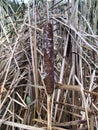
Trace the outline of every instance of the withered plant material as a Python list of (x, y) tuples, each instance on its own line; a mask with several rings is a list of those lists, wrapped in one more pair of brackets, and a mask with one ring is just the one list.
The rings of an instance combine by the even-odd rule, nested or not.
[[(70, 90), (77, 91), (81, 91), (81, 89), (79, 85), (71, 85), (61, 84), (57, 83), (56, 86), (57, 84), (56, 88), (59, 88), (65, 90)], [(97, 97), (98, 95), (98, 93), (96, 92), (91, 91), (83, 89), (85, 90), (82, 90), (86, 93), (90, 94)]]
[[(12, 11), (13, 13), (8, 14), (8, 9), (11, 4), (6, 4), (6, 0), (2, 0), (1, 5), (1, 9), (0, 34), (0, 89), (2, 89), (2, 93), (0, 105), (0, 117), (1, 119), (0, 124), (4, 125), (6, 130), (13, 129), (28, 129), (39, 129), (39, 127), (47, 127), (46, 129), (50, 130), (50, 128), (59, 130), (63, 130), (63, 128), (58, 128), (64, 126), (64, 130), (66, 125), (69, 128), (70, 124), (73, 130), (86, 130), (90, 129), (93, 130), (95, 125), (97, 129), (98, 97), (98, 35), (97, 26), (98, 20), (97, 16), (98, 12), (98, 4), (97, 0), (93, 1), (85, 1), (81, 3), (79, 0), (61, 1), (63, 0), (47, 1), (33, 1), (27, 4), (25, 10), (22, 6), (16, 11)], [(50, 44), (54, 43), (54, 74), (55, 80), (57, 84), (55, 84), (56, 88), (55, 92), (51, 95), (53, 90), (54, 89), (50, 88), (54, 86), (52, 85), (53, 77), (49, 78), (48, 73), (51, 77), (53, 71), (46, 71), (46, 67), (43, 67), (43, 60), (45, 54), (46, 58), (44, 61), (47, 61), (47, 59), (51, 62), (51, 58), (48, 57), (46, 47), (47, 49), (48, 43)], [(50, 32), (52, 32), (50, 25), (53, 26), (53, 42), (52, 40)], [(84, 120), (86, 121), (78, 124), (78, 120), (80, 121)], [(44, 79), (40, 74), (44, 72)], [(44, 92), (44, 90), (47, 86), (47, 93)], [(44, 46), (44, 54), (42, 51), (43, 44)], [(47, 63), (49, 70), (50, 63)], [(37, 111), (36, 103), (39, 106)], [(3, 7), (3, 1), (5, 1), (5, 5)], [(47, 22), (53, 22), (52, 25)], [(50, 52), (48, 53), (53, 56), (53, 54)], [(43, 79), (46, 83), (44, 85)]]
[(44, 31), (44, 46), (43, 50), (44, 54), (44, 81), (46, 86), (46, 90), (49, 95), (51, 95), (53, 93), (54, 87), (54, 51), (53, 47), (54, 49), (53, 38), (53, 28), (51, 23), (47, 23), (45, 26)]
[(60, 127), (63, 126), (71, 126), (75, 125), (79, 124), (77, 125), (81, 124), (85, 124), (86, 122), (86, 120), (76, 120), (74, 121), (67, 122), (59, 123), (55, 124), (55, 125)]

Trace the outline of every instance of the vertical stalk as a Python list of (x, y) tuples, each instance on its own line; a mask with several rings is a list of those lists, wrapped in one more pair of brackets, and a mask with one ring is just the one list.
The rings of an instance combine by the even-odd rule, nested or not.
[(91, 115), (90, 118), (90, 130), (94, 130), (94, 115)]
[[(64, 56), (63, 56), (64, 57), (62, 61), (62, 69), (61, 69), (61, 73), (60, 73), (60, 80), (59, 83), (62, 83), (63, 80), (63, 76), (64, 76), (64, 67), (65, 67), (66, 58), (65, 58), (67, 53), (68, 41), (69, 41), (70, 34), (69, 34), (70, 32), (68, 33), (67, 38), (65, 43), (65, 48), (64, 48)], [(58, 122), (60, 122), (62, 116), (63, 110), (64, 109), (64, 106), (62, 106)], [(59, 102), (60, 95), (59, 94), (61, 94), (61, 90), (58, 90), (58, 94), (59, 96), (57, 97), (57, 101)], [(56, 106), (58, 110), (58, 106)], [(55, 115), (55, 118), (56, 118), (56, 115)], [(60, 92), (60, 93), (59, 92)], [(55, 113), (56, 114), (56, 113)]]
[(43, 50), (44, 54), (44, 80), (46, 87), (47, 97), (47, 101), (48, 117), (48, 130), (51, 130), (52, 129), (51, 118), (51, 102), (50, 98), (51, 100), (51, 95), (53, 94), (54, 88), (54, 52), (53, 47), (54, 49), (53, 38), (53, 32), (52, 25), (53, 24), (49, 23), (45, 26), (44, 31), (44, 46)]
[[(36, 26), (37, 19), (35, 18), (37, 17), (36, 14), (36, 9), (35, 0), (34, 1), (33, 5), (34, 3), (33, 13), (34, 22), (35, 26), (34, 33), (34, 56), (35, 70), (36, 84), (37, 86), (38, 84), (38, 76), (37, 63), (37, 43), (36, 39), (37, 35)], [(37, 100), (38, 98), (38, 88), (36, 86), (35, 90), (36, 96), (35, 94)], [(37, 113), (39, 111), (38, 108), (39, 110), (38, 104), (38, 100), (36, 106), (37, 109)]]
[(52, 130), (52, 126), (51, 113), (51, 98), (48, 94), (47, 97), (47, 104), (48, 116), (48, 130)]
[(47, 21), (49, 21), (49, 1), (47, 0)]
[(52, 25), (53, 24), (49, 23), (49, 0), (47, 0), (47, 21), (48, 23), (45, 28), (44, 33), (44, 39), (45, 37), (44, 43), (45, 41), (44, 48), (44, 58), (45, 74), (45, 82), (47, 94), (47, 106), (48, 114), (47, 112), (48, 116), (48, 130), (52, 130), (51, 117), (51, 99), (50, 101), (51, 96), (49, 96), (53, 93), (54, 87), (54, 64), (53, 57), (54, 59), (53, 46), (53, 32)]
[[(15, 114), (14, 116), (15, 112), (15, 105), (14, 101), (13, 101), (12, 106), (13, 116), (12, 117), (12, 121), (15, 122), (15, 119), (14, 121), (15, 118)], [(13, 93), (13, 99), (15, 98), (15, 93)], [(12, 130), (15, 130), (14, 126), (12, 126)]]
[[(36, 78), (36, 71), (35, 58), (35, 53), (36, 55), (35, 50), (35, 46), (34, 42), (36, 42), (36, 41), (33, 41), (32, 34), (32, 30), (33, 29), (29, 28), (29, 32), (30, 42), (30, 47), (32, 62), (32, 70), (34, 79), (35, 91), (36, 96), (35, 94), (36, 99), (38, 99), (37, 94), (38, 96), (37, 91), (36, 84), (37, 86), (36, 81), (37, 81)], [(32, 23), (31, 24), (30, 10), (30, 5), (28, 1), (28, 20), (30, 27)], [(35, 3), (34, 5), (35, 1), (36, 0), (33, 0), (33, 19), (34, 17), (34, 12), (35, 14), (34, 9)], [(37, 104), (35, 104), (35, 107), (34, 112), (35, 114)], [(35, 36), (34, 40), (35, 40), (36, 36), (35, 34)], [(33, 98), (33, 94), (31, 96), (32, 96), (32, 100)], [(35, 32), (36, 34), (36, 29), (35, 28)], [(33, 90), (32, 88), (32, 94), (33, 92)]]

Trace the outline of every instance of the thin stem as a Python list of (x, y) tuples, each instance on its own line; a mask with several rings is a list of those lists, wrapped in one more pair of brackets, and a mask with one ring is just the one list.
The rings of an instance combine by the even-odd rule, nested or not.
[(47, 96), (47, 103), (48, 115), (48, 130), (52, 130), (51, 115), (51, 98), (48, 94)]
[(47, 21), (49, 21), (49, 1), (47, 0)]

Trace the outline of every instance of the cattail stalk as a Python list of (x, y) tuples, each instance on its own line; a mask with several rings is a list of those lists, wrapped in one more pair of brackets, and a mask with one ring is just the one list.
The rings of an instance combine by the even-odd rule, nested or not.
[(51, 116), (51, 95), (53, 94), (54, 86), (54, 52), (53, 47), (54, 49), (53, 38), (53, 30), (52, 25), (51, 23), (47, 23), (47, 24), (44, 29), (44, 77), (45, 75), (44, 80), (46, 88), (47, 96), (47, 108), (48, 114), (47, 112), (48, 116), (48, 130), (51, 130), (52, 129)]

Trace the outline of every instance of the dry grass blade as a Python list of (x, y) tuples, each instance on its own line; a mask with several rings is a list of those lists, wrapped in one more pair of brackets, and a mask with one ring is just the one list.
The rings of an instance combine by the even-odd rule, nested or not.
[(3, 123), (3, 124), (16, 127), (21, 129), (32, 130), (32, 129), (35, 130), (46, 130), (42, 128), (39, 128), (32, 126), (21, 124), (13, 122), (7, 121), (1, 120), (0, 118), (0, 123), (2, 121)]

